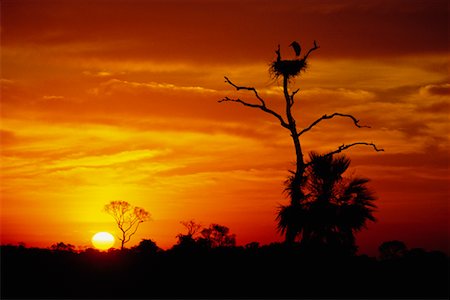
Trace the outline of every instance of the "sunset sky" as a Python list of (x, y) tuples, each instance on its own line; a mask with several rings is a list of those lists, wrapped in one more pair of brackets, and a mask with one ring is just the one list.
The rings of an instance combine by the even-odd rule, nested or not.
[(295, 39), (307, 50), (316, 39), (321, 48), (311, 54), (308, 70), (293, 82), (293, 87), (300, 88), (295, 109), (298, 127), (302, 129), (327, 112), (351, 113), (371, 128), (356, 128), (349, 119), (328, 119), (303, 136), (304, 151), (330, 152), (342, 144), (360, 141), (374, 142), (386, 152), (376, 152), (368, 147), (355, 147), (346, 152), (352, 159), (351, 174), (371, 178), (370, 186), (377, 194), (377, 222), (358, 235), (357, 243), (363, 253), (375, 254), (382, 241), (397, 239), (412, 247), (448, 251), (449, 227), (449, 98), (448, 5), (446, 0), (290, 1), (225, 0), (168, 1), (104, 0), (88, 1), (72, 0), (1, 0), (1, 244), (23, 242), (29, 246), (47, 247), (56, 242), (64, 242), (82, 247), (89, 246), (92, 235), (99, 231), (117, 232), (113, 219), (102, 211), (104, 205), (113, 200), (124, 200), (151, 212), (151, 221), (144, 223), (129, 245), (137, 244), (142, 238), (151, 238), (162, 248), (170, 248), (176, 241), (175, 235), (184, 231), (180, 221), (194, 219), (204, 225), (218, 223), (229, 227), (241, 245), (255, 240), (263, 244), (283, 240), (276, 230), (276, 207), (289, 201), (283, 193), (283, 183), (294, 163), (293, 145), (288, 133), (273, 116), (233, 103), (217, 103), (225, 96), (239, 96), (249, 102), (256, 100), (251, 93), (238, 93), (222, 79), (225, 75), (237, 84), (256, 87), (271, 108), (283, 112), (281, 83), (270, 77), (268, 66), (275, 57), (275, 48), (280, 44), (283, 57), (293, 58), (293, 50), (287, 46)]

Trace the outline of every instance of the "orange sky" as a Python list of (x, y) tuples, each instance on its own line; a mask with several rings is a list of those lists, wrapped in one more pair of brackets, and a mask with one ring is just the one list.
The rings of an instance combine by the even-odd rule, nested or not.
[(144, 224), (134, 239), (151, 238), (164, 248), (172, 246), (183, 228), (178, 221), (193, 219), (205, 225), (213, 222), (229, 226), (240, 245), (254, 240), (263, 243), (282, 240), (275, 230), (275, 216), (277, 205), (288, 202), (283, 193), (283, 182), (295, 158), (289, 136), (272, 116), (231, 103), (217, 103), (222, 97), (237, 95), (222, 79), (225, 74), (236, 83), (255, 86), (273, 109), (282, 109), (280, 84), (268, 75), (268, 66), (279, 42), (284, 56), (291, 56), (290, 42), (297, 39), (305, 49), (316, 39), (321, 47), (310, 56), (310, 68), (294, 85), (302, 90), (297, 95), (296, 115), (299, 127), (304, 127), (325, 113), (352, 113), (372, 129), (357, 129), (347, 120), (328, 120), (305, 135), (303, 141), (305, 150), (330, 151), (343, 143), (362, 141), (374, 142), (386, 151), (380, 154), (362, 146), (347, 152), (353, 160), (352, 173), (371, 178), (371, 185), (378, 197), (378, 222), (357, 236), (362, 252), (374, 253), (381, 242), (393, 239), (403, 240), (411, 247), (448, 250), (449, 146), (448, 10), (447, 1), (422, 0), (276, 1), (237, 0), (155, 1), (98, 0), (94, 1), (1, 0), (1, 242), (45, 247), (60, 241), (86, 247), (96, 231), (115, 231), (113, 220), (101, 210), (111, 200), (124, 200), (151, 211), (153, 220)]

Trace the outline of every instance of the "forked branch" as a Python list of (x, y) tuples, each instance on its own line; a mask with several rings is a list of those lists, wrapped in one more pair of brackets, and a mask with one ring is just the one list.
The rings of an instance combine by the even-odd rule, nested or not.
[(265, 102), (259, 95), (257, 91), (254, 87), (250, 87), (238, 86), (234, 84), (234, 83), (230, 81), (228, 77), (224, 76), (225, 80), (225, 82), (229, 84), (235, 88), (236, 88), (237, 91), (242, 90), (246, 90), (253, 91), (257, 99), (260, 101), (263, 106), (265, 106)]
[(320, 118), (315, 121), (301, 131), (299, 132), (298, 136), (299, 136), (306, 132), (310, 130), (320, 122), (323, 120), (330, 119), (336, 116), (345, 117), (352, 119), (353, 122), (356, 127), (361, 128), (370, 128), (370, 126), (365, 125), (361, 125), (359, 124), (359, 120), (357, 119), (353, 116), (349, 114), (334, 113), (330, 115), (324, 115)]
[(224, 77), (226, 82), (236, 88), (236, 90), (246, 90), (253, 91), (256, 97), (261, 103), (262, 104), (255, 104), (246, 102), (238, 98), (236, 99), (232, 99), (228, 97), (223, 98), (223, 99), (218, 101), (219, 103), (224, 102), (236, 102), (249, 107), (261, 109), (263, 111), (276, 117), (280, 122), (283, 127), (288, 128), (289, 128), (289, 126), (284, 120), (282, 116), (274, 111), (268, 108), (267, 107), (264, 100), (260, 97), (256, 89), (252, 87), (245, 87), (236, 85), (230, 81), (227, 77)]
[(289, 104), (291, 108), (294, 104), (294, 96), (298, 93), (300, 89), (297, 89), (291, 93), (291, 94), (290, 96), (289, 94), (290, 102)]
[(324, 157), (333, 155), (341, 152), (345, 150), (354, 146), (361, 145), (371, 146), (377, 152), (381, 152), (385, 150), (381, 148), (378, 148), (374, 143), (360, 142), (355, 142), (355, 143), (344, 145), (346, 144), (343, 144), (333, 151), (323, 155)]
[(320, 48), (317, 44), (317, 43), (314, 39), (313, 47), (309, 49), (309, 50), (306, 54), (302, 59), (302, 60), (306, 60), (310, 54), (312, 52)]

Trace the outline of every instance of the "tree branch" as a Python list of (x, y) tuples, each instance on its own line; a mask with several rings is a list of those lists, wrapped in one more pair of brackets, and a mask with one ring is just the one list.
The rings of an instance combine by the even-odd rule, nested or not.
[[(381, 148), (378, 148), (374, 143), (360, 142), (354, 142), (356, 143), (348, 144), (349, 145), (342, 144), (342, 145), (338, 147), (338, 149), (323, 155), (324, 157), (333, 155), (341, 152), (351, 147), (358, 145), (363, 145), (372, 146), (376, 152), (381, 152), (385, 150)], [(309, 164), (310, 163), (306, 164), (309, 165)]]
[(298, 93), (300, 89), (295, 89), (297, 90), (293, 91), (289, 97), (290, 99), (290, 107), (292, 107), (294, 103), (294, 96)]
[(277, 55), (277, 61), (279, 62), (281, 59), (280, 45), (278, 43), (278, 48), (275, 52)]
[(310, 54), (312, 52), (320, 48), (317, 44), (315, 40), (314, 39), (313, 47), (309, 49), (309, 52), (308, 50), (307, 54), (301, 59), (305, 61), (308, 57)]
[(224, 102), (235, 102), (243, 104), (245, 106), (251, 107), (254, 108), (258, 108), (262, 110), (267, 113), (268, 113), (276, 117), (280, 122), (283, 127), (288, 128), (290, 127), (288, 125), (281, 116), (277, 113), (263, 105), (254, 104), (248, 103), (238, 98), (239, 99), (231, 99), (227, 97), (226, 97), (221, 100), (218, 101), (219, 103)]
[(125, 232), (128, 232), (136, 223), (137, 221), (138, 223), (139, 219), (137, 216), (135, 216), (127, 222), (130, 224), (128, 226), (125, 230)]
[(226, 82), (236, 88), (236, 90), (248, 90), (253, 91), (256, 97), (261, 103), (262, 104), (254, 104), (246, 102), (238, 98), (236, 99), (232, 99), (228, 97), (223, 98), (223, 99), (218, 101), (219, 103), (224, 102), (235, 102), (240, 103), (245, 106), (261, 109), (263, 111), (276, 117), (280, 122), (283, 127), (288, 128), (289, 128), (289, 125), (284, 121), (283, 117), (274, 111), (268, 108), (267, 107), (264, 100), (260, 97), (256, 89), (252, 87), (248, 87), (238, 86), (233, 83), (226, 77), (224, 77)]
[(262, 106), (266, 106), (265, 103), (265, 102), (259, 95), (256, 89), (252, 87), (248, 87), (238, 86), (231, 82), (228, 78), (229, 77), (224, 76), (225, 80), (225, 82), (229, 84), (235, 88), (236, 88), (237, 91), (242, 90), (246, 90), (253, 91), (257, 99), (261, 102)]
[(334, 113), (330, 115), (324, 115), (320, 118), (315, 121), (310, 125), (299, 132), (298, 136), (299, 136), (306, 132), (310, 130), (316, 125), (323, 120), (328, 119), (330, 119), (336, 116), (345, 117), (349, 118), (353, 120), (355, 126), (359, 128), (370, 128), (370, 126), (365, 125), (361, 125), (359, 124), (359, 120), (357, 119), (353, 116), (349, 114)]
[(136, 233), (139, 226), (142, 222), (138, 222), (136, 227), (134, 231), (130, 234), (128, 236), (125, 242), (123, 243), (126, 243), (130, 241), (132, 236)]

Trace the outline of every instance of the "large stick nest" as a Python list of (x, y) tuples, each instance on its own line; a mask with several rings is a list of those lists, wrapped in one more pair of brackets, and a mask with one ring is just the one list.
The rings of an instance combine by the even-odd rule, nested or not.
[(277, 60), (272, 63), (270, 68), (270, 72), (272, 73), (275, 78), (277, 78), (281, 76), (284, 76), (288, 78), (297, 76), (301, 71), (306, 69), (307, 65), (305, 60), (303, 59), (299, 59), (301, 60)]

